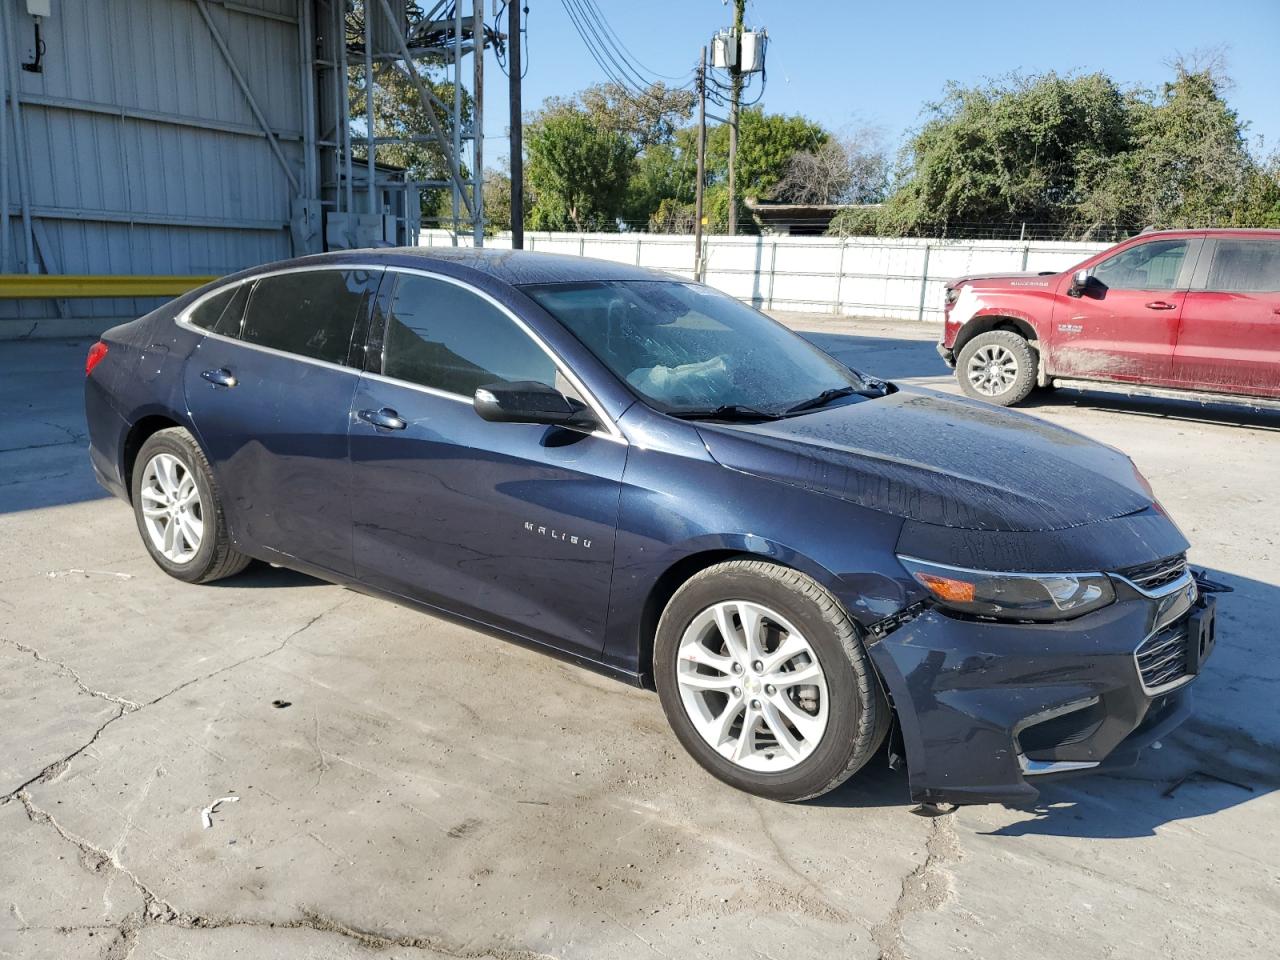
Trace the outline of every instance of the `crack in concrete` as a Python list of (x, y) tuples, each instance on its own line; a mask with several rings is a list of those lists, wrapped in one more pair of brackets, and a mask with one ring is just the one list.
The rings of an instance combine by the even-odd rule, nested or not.
[(0, 638), (0, 642), (8, 643), (20, 651), (33, 657), (36, 661), (57, 667), (61, 672), (70, 677), (81, 691), (87, 695), (114, 703), (122, 707), (125, 712), (131, 712), (140, 708), (139, 703), (92, 688), (85, 683), (76, 670), (64, 662), (44, 656), (36, 649), (26, 644), (6, 638)]
[(72, 760), (89, 749), (109, 726), (127, 715), (157, 704), (182, 690), (253, 661), (261, 660), (280, 652), (294, 639), (323, 618), (350, 601), (352, 597), (346, 597), (312, 617), (306, 623), (289, 633), (273, 648), (265, 652), (246, 657), (211, 672), (184, 682), (151, 700), (140, 703), (95, 690), (83, 682), (76, 671), (65, 663), (45, 657), (33, 648), (7, 638), (1, 639), (40, 662), (53, 666), (73, 680), (82, 693), (116, 704), (119, 710), (98, 727), (88, 741), (69, 754), (51, 763), (33, 777), (0, 798), (1, 807), (22, 795), (29, 786), (54, 780), (66, 770)]
[(962, 855), (953, 813), (936, 817), (931, 822), (931, 832), (926, 842), (926, 855), (924, 861), (903, 880), (899, 896), (887, 918), (872, 928), (872, 937), (880, 952), (880, 960), (908, 960), (903, 937), (905, 922), (914, 914), (928, 910), (937, 910), (954, 895), (952, 879), (946, 865), (960, 859)]
[[(36, 806), (24, 788), (16, 793), (30, 821), (34, 824), (50, 826), (61, 839), (77, 848), (83, 860), (94, 873), (107, 866), (125, 876), (142, 899), (142, 906), (114, 926), (109, 924), (96, 925), (93, 929), (112, 929), (117, 935), (104, 953), (104, 960), (127, 960), (136, 945), (139, 933), (147, 927), (168, 925), (188, 930), (210, 930), (237, 927), (272, 929), (305, 929), (337, 935), (370, 949), (406, 948), (427, 950), (458, 960), (489, 958), (496, 960), (553, 960), (549, 955), (524, 949), (499, 946), (471, 950), (447, 944), (442, 938), (428, 935), (397, 935), (353, 926), (306, 907), (299, 908), (299, 916), (284, 922), (235, 917), (211, 917), (180, 910), (151, 889), (116, 856), (71, 833), (46, 811)], [(72, 932), (74, 928), (58, 928), (60, 932)]]
[(0, 798), (0, 806), (5, 805), (16, 798), (20, 798), (29, 786), (54, 780), (66, 770), (72, 760), (86, 751), (95, 744), (106, 728), (125, 715), (126, 710), (121, 706), (115, 714), (97, 728), (89, 740), (67, 755), (51, 763), (30, 779)]

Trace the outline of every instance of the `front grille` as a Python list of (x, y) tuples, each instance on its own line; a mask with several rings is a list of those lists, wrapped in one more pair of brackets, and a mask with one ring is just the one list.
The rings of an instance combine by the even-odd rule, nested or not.
[(1141, 644), (1135, 652), (1135, 656), (1144, 686), (1150, 691), (1161, 688), (1173, 683), (1187, 675), (1187, 651), (1186, 647), (1187, 621), (1183, 620), (1156, 633)]
[(1176, 581), (1185, 574), (1187, 567), (1186, 556), (1184, 554), (1130, 567), (1117, 571), (1118, 574), (1145, 590), (1152, 591)]

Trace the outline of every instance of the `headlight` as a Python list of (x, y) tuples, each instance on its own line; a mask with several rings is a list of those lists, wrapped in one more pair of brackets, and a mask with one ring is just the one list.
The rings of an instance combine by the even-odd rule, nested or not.
[(1115, 595), (1110, 579), (1103, 573), (1024, 574), (991, 572), (952, 567), (900, 556), (899, 560), (908, 571), (939, 603), (948, 608), (977, 616), (1007, 620), (1053, 621), (1073, 618), (1113, 602)]

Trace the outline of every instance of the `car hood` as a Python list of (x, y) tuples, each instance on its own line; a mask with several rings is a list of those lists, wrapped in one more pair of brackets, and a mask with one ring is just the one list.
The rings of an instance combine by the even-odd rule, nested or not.
[(956, 288), (963, 284), (979, 284), (997, 286), (1048, 286), (1051, 279), (1057, 273), (1023, 272), (993, 272), (962, 276), (947, 281), (947, 287)]
[(1117, 450), (1029, 416), (917, 388), (907, 388), (877, 399), (848, 403), (781, 420), (756, 424), (698, 423), (698, 429), (711, 456), (726, 467), (795, 485), (906, 519), (953, 528), (988, 531), (1056, 531), (1132, 514), (1152, 507), (1153, 501), (1131, 461)]

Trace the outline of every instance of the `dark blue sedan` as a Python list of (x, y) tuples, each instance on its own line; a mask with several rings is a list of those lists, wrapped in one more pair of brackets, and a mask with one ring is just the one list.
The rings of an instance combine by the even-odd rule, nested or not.
[(838, 786), (882, 749), (907, 763), (913, 799), (962, 803), (1031, 800), (1041, 778), (1133, 762), (1142, 746), (1187, 716), (1191, 682), (1214, 643), (1214, 608), (1185, 562), (1186, 541), (1123, 453), (1027, 416), (884, 382), (845, 367), (762, 314), (700, 284), (621, 264), (520, 252), (384, 250), (325, 255), (257, 268), (218, 281), (105, 334), (89, 353), (86, 399), (92, 462), (101, 484), (133, 506), (142, 540), (162, 570), (192, 584), (232, 576), (255, 557), (465, 620), (657, 691), (677, 737), (704, 768), (735, 787), (782, 801), (812, 797)]

